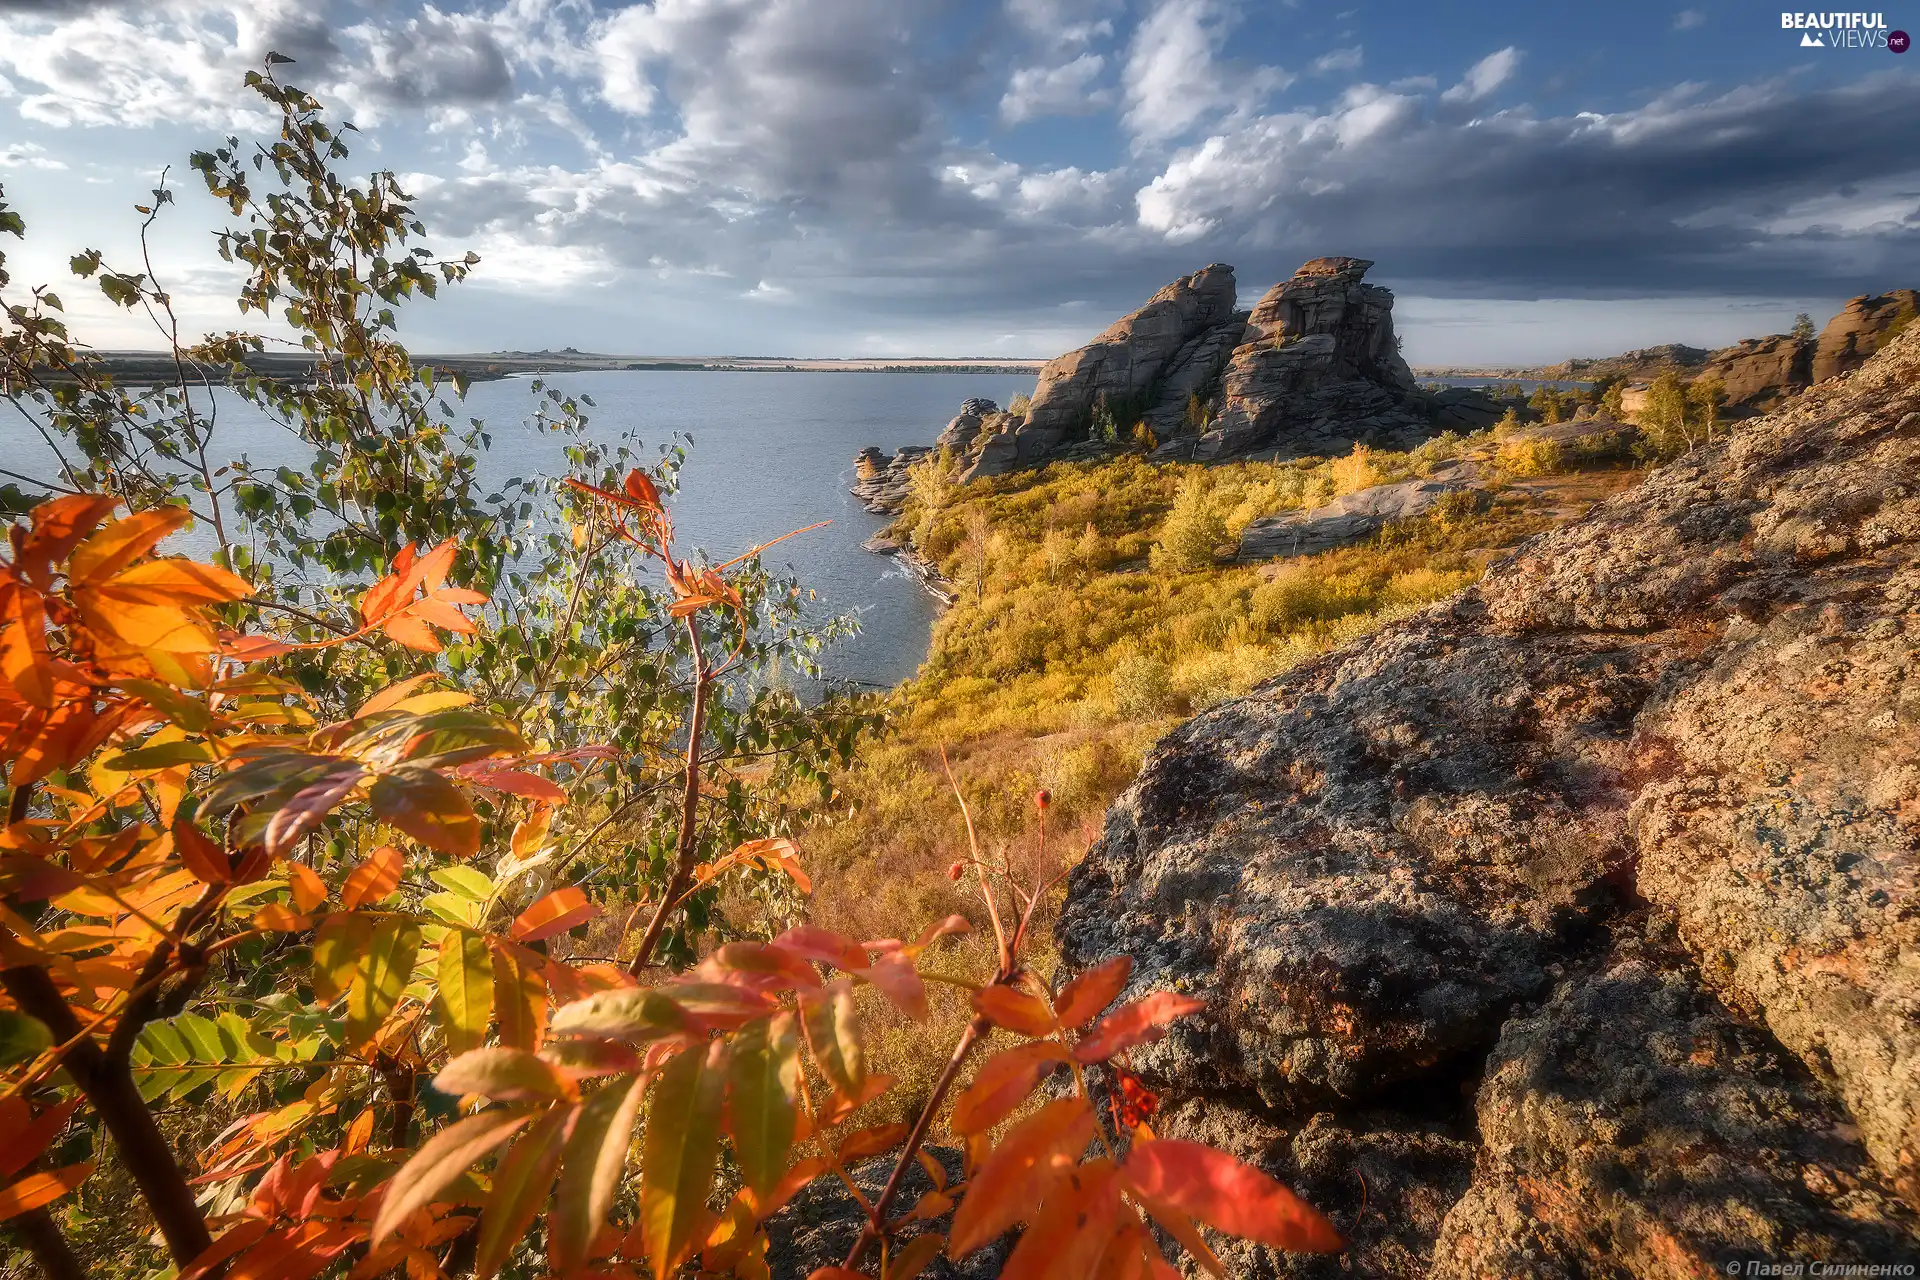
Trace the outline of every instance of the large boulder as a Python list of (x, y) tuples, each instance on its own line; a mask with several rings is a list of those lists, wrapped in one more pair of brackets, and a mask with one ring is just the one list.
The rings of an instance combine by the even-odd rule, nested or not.
[(996, 402), (986, 398), (970, 398), (964, 402), (959, 413), (947, 425), (936, 439), (934, 449), (951, 449), (956, 455), (966, 453), (980, 433), (984, 423), (998, 415), (1000, 410)]
[[(1580, 1252), (1632, 1225), (1634, 1258), (1714, 1256), (1743, 1206), (1764, 1205), (1755, 1238), (1830, 1241), (1850, 1220), (1920, 1253), (1920, 1237), (1889, 1195), (1920, 1205), (1920, 804), (1920, 332), (1908, 332), (1848, 378), (1824, 383), (1508, 555), (1475, 587), (1196, 718), (1161, 740), (1072, 877), (1057, 931), (1069, 967), (1129, 953), (1139, 989), (1169, 986), (1205, 995), (1209, 1010), (1135, 1058), (1144, 1077), (1274, 1116), (1354, 1115), (1492, 1072), (1481, 1109), (1480, 1224), (1449, 1241), (1521, 1229), (1542, 1203), (1555, 1213), (1538, 1274), (1600, 1274), (1701, 1274), (1697, 1268), (1580, 1270)], [(1536, 1051), (1630, 1085), (1634, 1071), (1694, 1098), (1702, 1140), (1672, 1157), (1689, 1161), (1752, 1138), (1761, 1172), (1736, 1185), (1667, 1168), (1658, 1146), (1636, 1153), (1634, 1124), (1678, 1115), (1625, 1094), (1582, 1112), (1552, 1093), (1556, 1070), (1504, 1067)], [(1595, 939), (1643, 911), (1674, 938), (1674, 955), (1628, 975)], [(1533, 1017), (1621, 1023), (1588, 1068), (1565, 1058), (1587, 1034), (1530, 1028)], [(1704, 1045), (1699, 1081), (1675, 1064), (1675, 1036), (1724, 1025), (1740, 1028)], [(1792, 1099), (1739, 1123), (1740, 1092), (1799, 1081)], [(1444, 1275), (1535, 1274), (1533, 1264), (1486, 1263), (1453, 1247)], [(1563, 1138), (1514, 1136), (1488, 1106), (1538, 1115)], [(1577, 1113), (1623, 1117), (1590, 1151), (1577, 1147)], [(1839, 1146), (1789, 1132), (1817, 1120)], [(1620, 1011), (1644, 999), (1651, 1020), (1627, 1026)]]
[(1017, 431), (1017, 454), (1021, 463), (1040, 459), (1065, 441), (1083, 438), (1102, 400), (1120, 412), (1145, 410), (1164, 374), (1193, 341), (1208, 331), (1233, 321), (1238, 291), (1231, 266), (1212, 264), (1161, 289), (1141, 308), (1116, 322), (1086, 346), (1050, 361), (1042, 370), (1022, 426)]
[(1469, 487), (1458, 481), (1422, 479), (1374, 486), (1336, 498), (1325, 506), (1256, 519), (1245, 527), (1235, 557), (1242, 562), (1316, 554), (1367, 539), (1389, 523), (1428, 514), (1447, 495)]
[(1875, 353), (1890, 333), (1911, 325), (1920, 307), (1920, 293), (1912, 289), (1898, 289), (1883, 295), (1854, 297), (1822, 330), (1812, 357), (1811, 377), (1815, 381), (1822, 381), (1857, 368)]

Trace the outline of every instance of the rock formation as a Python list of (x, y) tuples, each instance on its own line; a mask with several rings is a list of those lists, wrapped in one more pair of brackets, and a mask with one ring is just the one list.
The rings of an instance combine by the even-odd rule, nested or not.
[(1190, 721), (1160, 742), (1071, 880), (1057, 934), (1070, 967), (1130, 953), (1136, 991), (1173, 987), (1205, 995), (1210, 1011), (1134, 1057), (1133, 1067), (1169, 1094), (1168, 1132), (1249, 1134), (1250, 1156), (1301, 1185), (1354, 1241), (1345, 1258), (1307, 1259), (1249, 1249), (1230, 1260), (1242, 1276), (1707, 1276), (1746, 1258), (1884, 1263), (1920, 1257), (1920, 919), (1920, 679), (1920, 332), (1908, 332), (1865, 365), (1665, 467), (1572, 524), (1524, 543), (1469, 590)]
[(1725, 414), (1736, 418), (1766, 412), (1809, 386), (1857, 368), (1914, 319), (1920, 295), (1910, 288), (1881, 295), (1853, 297), (1814, 340), (1781, 335), (1747, 339), (1726, 348), (1711, 351), (1676, 345), (1644, 349), (1605, 359), (1576, 359), (1543, 371), (1547, 376), (1586, 379), (1613, 377), (1641, 386), (1666, 369), (1677, 370), (1685, 379), (1718, 378), (1726, 388)]
[[(1236, 313), (1237, 288), (1232, 267), (1215, 263), (1160, 290), (1139, 310), (1116, 322), (1085, 347), (1052, 360), (1043, 368), (1022, 425), (1016, 429), (1012, 465), (1042, 460), (1063, 443), (1086, 437), (1102, 404), (1112, 413), (1165, 412), (1159, 396), (1168, 377), (1200, 387), (1198, 371), (1204, 364), (1203, 350), (1211, 350), (1244, 330), (1244, 314)], [(1187, 396), (1178, 396), (1179, 410), (1184, 413)]]
[(867, 446), (855, 458), (855, 479), (850, 491), (871, 511), (877, 513), (897, 513), (903, 507), (910, 490), (909, 471), (912, 465), (929, 455), (932, 451), (926, 446), (903, 446), (896, 454), (890, 455), (875, 447)]
[(1246, 561), (1310, 555), (1365, 540), (1393, 521), (1415, 518), (1430, 511), (1447, 495), (1470, 487), (1462, 481), (1421, 479), (1378, 485), (1339, 497), (1321, 508), (1291, 511), (1251, 521), (1243, 532), (1235, 559)]

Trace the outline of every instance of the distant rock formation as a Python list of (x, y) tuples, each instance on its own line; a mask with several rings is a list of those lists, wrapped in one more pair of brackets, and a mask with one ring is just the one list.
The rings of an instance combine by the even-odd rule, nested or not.
[(1312, 1199), (1352, 1242), (1336, 1263), (1234, 1244), (1232, 1274), (1301, 1280), (1338, 1275), (1455, 1280), (1735, 1274), (1749, 1258), (1821, 1258), (1830, 1269), (1920, 1256), (1920, 928), (1913, 913), (1920, 848), (1920, 332), (1909, 331), (1858, 368), (1666, 466), (1567, 525), (1521, 544), (1471, 588), (1192, 719), (1160, 740), (1071, 877), (1056, 931), (1067, 972), (1130, 954), (1134, 993), (1176, 988), (1205, 998), (1207, 1008), (1129, 1063), (1164, 1098), (1163, 1137), (1246, 1136), (1241, 1151)]
[[(1675, 344), (1638, 350), (1603, 359), (1574, 359), (1541, 371), (1545, 376), (1581, 379), (1618, 378), (1636, 389), (1670, 368), (1688, 379), (1717, 378), (1726, 388), (1725, 414), (1737, 418), (1763, 413), (1810, 386), (1858, 368), (1914, 319), (1920, 308), (1920, 292), (1900, 288), (1881, 295), (1864, 295), (1851, 299), (1814, 339), (1800, 339), (1784, 334), (1746, 339), (1729, 347), (1711, 351)], [(1641, 399), (1629, 392), (1629, 408)]]
[(855, 479), (850, 491), (871, 511), (877, 513), (896, 513), (902, 509), (910, 489), (908, 472), (912, 465), (930, 454), (932, 450), (925, 446), (905, 446), (892, 456), (875, 447), (868, 446), (857, 455), (855, 461)]

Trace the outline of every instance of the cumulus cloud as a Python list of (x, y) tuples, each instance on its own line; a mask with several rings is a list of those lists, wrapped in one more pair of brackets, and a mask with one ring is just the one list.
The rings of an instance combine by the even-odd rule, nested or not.
[(1517, 68), (1521, 57), (1520, 51), (1514, 47), (1508, 46), (1485, 57), (1471, 67), (1461, 81), (1442, 94), (1442, 100), (1451, 103), (1470, 103), (1483, 99), (1509, 80)]
[(1248, 112), (1292, 79), (1277, 68), (1263, 66), (1246, 69), (1220, 59), (1229, 33), (1242, 15), (1230, 0), (1162, 0), (1140, 23), (1131, 41), (1125, 73), (1127, 104), (1124, 123), (1138, 146), (1166, 143), (1224, 115)]
[(1363, 59), (1363, 50), (1359, 45), (1347, 48), (1337, 49), (1322, 55), (1313, 62), (1312, 68), (1315, 73), (1324, 74), (1356, 70), (1361, 66)]
[(1094, 113), (1111, 102), (1112, 94), (1096, 85), (1107, 60), (1100, 54), (1088, 52), (1061, 66), (1020, 68), (1013, 73), (999, 108), (1002, 120), (1011, 124), (1051, 115), (1082, 115)]
[(50, 155), (44, 147), (29, 141), (0, 146), (0, 168), (29, 168), (49, 170), (63, 170), (68, 167), (66, 163)]
[(1079, 46), (1113, 34), (1113, 18), (1124, 9), (1124, 0), (1006, 0), (1006, 11), (1012, 20), (1048, 45)]

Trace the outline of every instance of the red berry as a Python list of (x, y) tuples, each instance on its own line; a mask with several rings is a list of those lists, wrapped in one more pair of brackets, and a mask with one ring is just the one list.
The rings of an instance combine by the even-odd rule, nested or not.
[(949, 873), (950, 880), (957, 881), (963, 877), (965, 868), (964, 862), (956, 861), (950, 866)]
[(1035, 801), (1037, 808), (1044, 811), (1049, 805), (1051, 800), (1050, 792), (1045, 789), (1040, 789), (1035, 796)]

